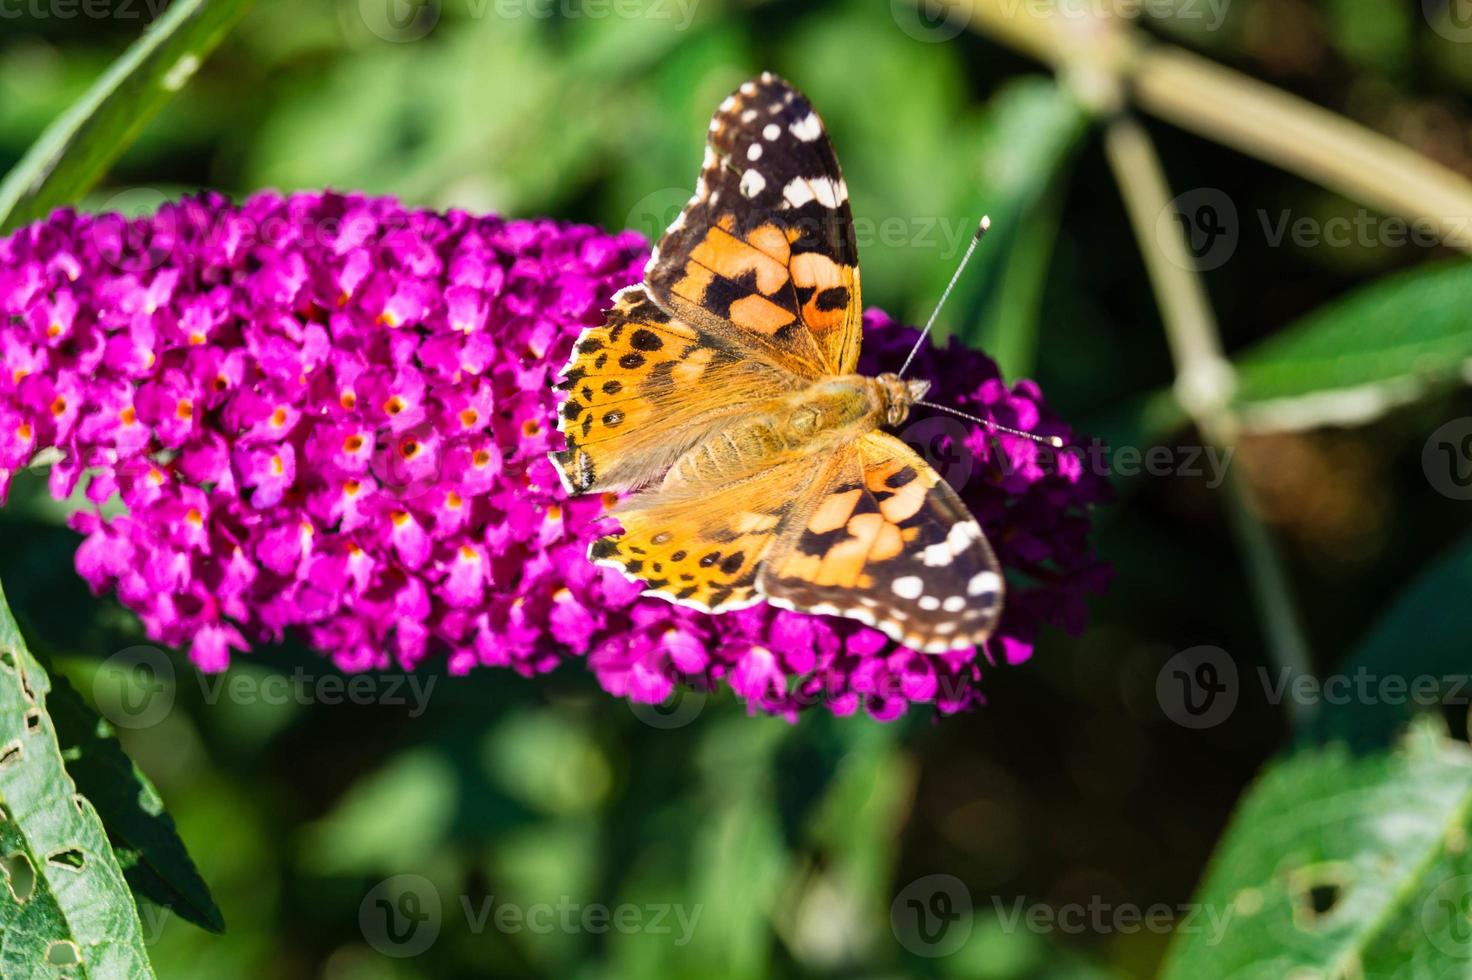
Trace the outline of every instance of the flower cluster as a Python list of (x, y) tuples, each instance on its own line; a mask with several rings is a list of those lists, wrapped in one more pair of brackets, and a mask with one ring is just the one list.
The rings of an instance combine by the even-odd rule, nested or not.
[[(390, 199), (316, 193), (256, 196), (237, 206), (214, 194), (186, 200), (141, 219), (59, 212), (0, 241), (0, 493), (44, 449), (58, 450), (49, 485), (57, 499), (86, 495), (71, 524), (83, 535), (75, 566), (95, 591), (114, 591), (157, 642), (185, 646), (201, 670), (223, 670), (235, 651), (297, 631), (346, 671), (416, 664), (441, 655), (452, 673), (499, 665), (531, 676), (582, 656), (609, 692), (643, 702), (663, 701), (677, 684), (728, 685), (754, 709), (791, 716), (811, 703), (890, 719), (918, 700), (950, 713), (978, 701), (979, 651), (921, 656), (854, 622), (759, 607), (715, 617), (639, 595), (639, 587), (585, 559), (588, 542), (608, 526), (602, 497), (567, 500), (546, 455), (559, 446), (551, 381), (581, 329), (598, 322), (613, 292), (639, 279), (648, 250), (639, 236), (555, 223), (411, 210)], [(916, 419), (915, 439), (933, 451), (985, 527), (1012, 581), (1003, 623), (987, 654), (1013, 663), (1027, 657), (1040, 624), (1081, 627), (1084, 593), (1102, 586), (1104, 571), (1089, 549), (1087, 509), (1106, 489), (1069, 456), (1046, 460), (1040, 446), (948, 418)], [(935, 398), (1001, 423), (1067, 437), (1028, 381), (1008, 389), (985, 356), (955, 346), (922, 354), (915, 373), (935, 380)], [(865, 370), (896, 365), (915, 332), (870, 315)]]

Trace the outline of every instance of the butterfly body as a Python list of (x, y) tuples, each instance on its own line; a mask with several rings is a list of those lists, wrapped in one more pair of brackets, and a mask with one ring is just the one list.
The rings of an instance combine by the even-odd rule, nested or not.
[(613, 511), (623, 530), (593, 542), (589, 557), (643, 582), (647, 593), (714, 613), (760, 603), (860, 619), (913, 649), (935, 652), (974, 646), (991, 634), (1002, 609), (1003, 577), (980, 527), (939, 473), (884, 427), (900, 426), (929, 386), (925, 381), (856, 372), (863, 326), (856, 250), (847, 188), (821, 123), (804, 96), (769, 73), (740, 87), (716, 112), (696, 194), (656, 246), (641, 283), (618, 293), (604, 323), (580, 335), (557, 386), (567, 394), (558, 419), (568, 447), (552, 455), (567, 492), (632, 491)]
[(719, 485), (805, 457), (822, 458), (844, 444), (883, 425), (897, 425), (905, 421), (911, 405), (928, 386), (925, 381), (905, 383), (892, 375), (877, 377), (854, 375), (823, 380), (754, 410), (704, 438), (677, 460), (662, 483), (666, 489), (682, 486)]

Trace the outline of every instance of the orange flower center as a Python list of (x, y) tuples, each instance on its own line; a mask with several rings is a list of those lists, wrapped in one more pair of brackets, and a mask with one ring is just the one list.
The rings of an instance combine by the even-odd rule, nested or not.
[(347, 437), (344, 442), (343, 447), (346, 452), (350, 454), (355, 454), (359, 452), (365, 444), (365, 438), (360, 434), (354, 434)]

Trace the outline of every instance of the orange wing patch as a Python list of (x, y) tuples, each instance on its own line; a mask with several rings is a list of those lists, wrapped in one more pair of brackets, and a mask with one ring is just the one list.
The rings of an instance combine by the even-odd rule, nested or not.
[(552, 457), (569, 493), (636, 488), (659, 477), (685, 450), (726, 419), (743, 412), (742, 403), (763, 401), (791, 391), (797, 380), (760, 361), (744, 358), (731, 348), (668, 315), (653, 302), (641, 286), (622, 291), (602, 326), (588, 329), (578, 339), (557, 388), (567, 393), (557, 416), (568, 447)]
[(894, 436), (875, 431), (840, 449), (835, 466), (808, 492), (808, 501), (774, 547), (757, 583), (759, 590), (778, 606), (861, 619), (912, 649), (935, 652), (978, 645), (992, 633), (1001, 611), (1003, 584), (1000, 569), (980, 528), (948, 484), (917, 454)]
[(589, 551), (590, 558), (644, 582), (647, 593), (710, 612), (730, 611), (754, 604), (762, 599), (755, 585), (759, 568), (785, 525), (799, 487), (810, 478), (811, 465), (804, 461), (776, 466), (711, 493), (654, 493), (636, 496), (618, 507), (612, 515), (622, 524), (622, 532), (596, 540)]

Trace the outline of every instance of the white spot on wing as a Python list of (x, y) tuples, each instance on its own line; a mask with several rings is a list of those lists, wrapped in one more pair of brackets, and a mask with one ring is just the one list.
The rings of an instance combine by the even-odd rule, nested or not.
[(816, 114), (810, 112), (802, 121), (792, 124), (789, 128), (793, 135), (804, 142), (811, 142), (817, 140), (822, 134), (821, 124)]
[(774, 141), (780, 136), (781, 130), (777, 124), (773, 123), (769, 123), (763, 130), (763, 137), (769, 141)]
[(747, 169), (743, 175), (740, 184), (740, 190), (745, 197), (752, 198), (761, 193), (766, 187), (765, 178), (756, 169)]
[(960, 596), (952, 596), (945, 599), (942, 607), (946, 612), (953, 613), (958, 612), (965, 608), (966, 602), (965, 598)]
[(996, 573), (989, 571), (982, 571), (972, 577), (968, 584), (967, 589), (968, 595), (977, 596), (988, 593), (994, 593), (1000, 590), (1000, 579)]
[(754, 143), (748, 148), (747, 156), (748, 160), (753, 162), (757, 161), (761, 158), (763, 151), (762, 145), (758, 143)]
[(902, 598), (915, 600), (923, 593), (923, 581), (917, 576), (906, 576), (896, 579), (892, 584), (892, 589), (894, 593)]
[(795, 178), (785, 188), (783, 194), (784, 198), (792, 208), (800, 208), (814, 199), (813, 191), (808, 181), (803, 178)]

